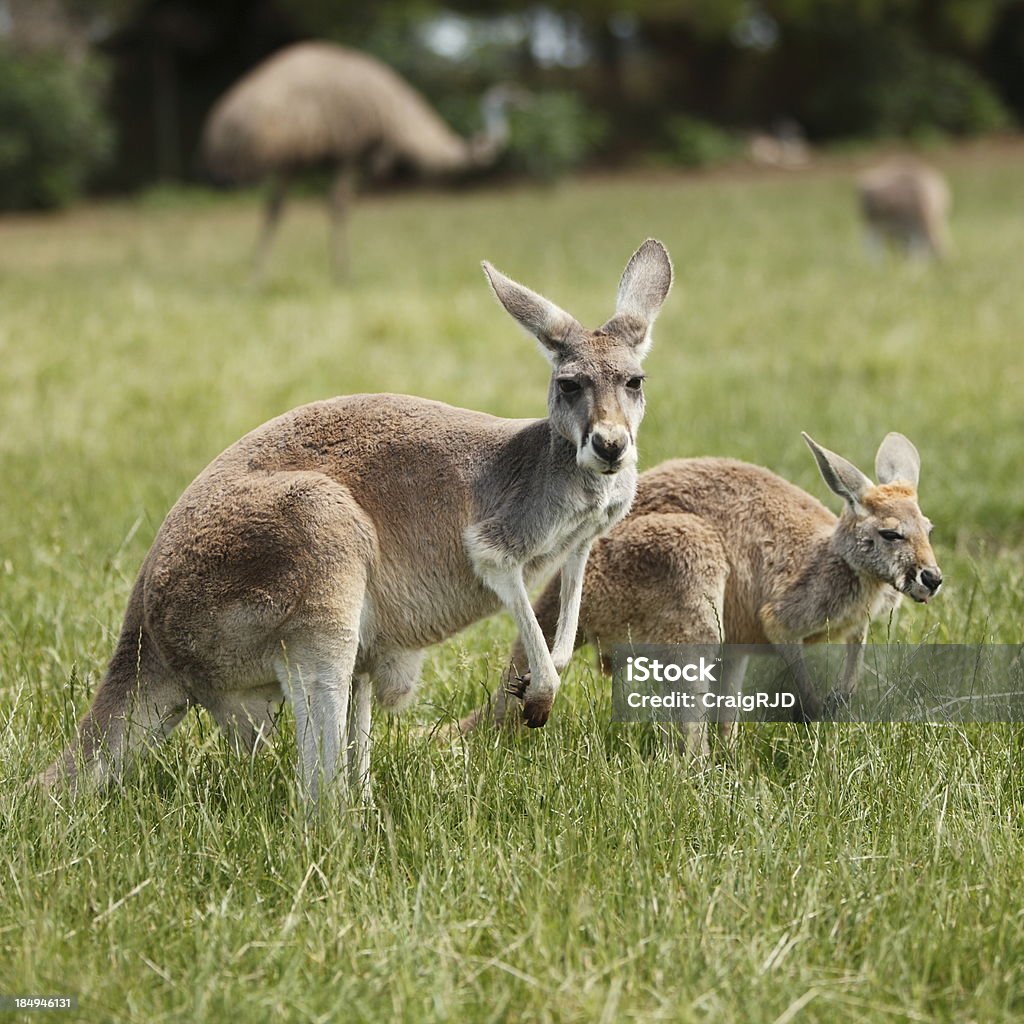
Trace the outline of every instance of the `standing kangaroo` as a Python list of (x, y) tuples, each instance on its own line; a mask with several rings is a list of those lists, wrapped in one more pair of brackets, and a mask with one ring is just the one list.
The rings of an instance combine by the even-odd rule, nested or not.
[[(585, 562), (593, 539), (625, 515), (636, 491), (636, 433), (644, 411), (641, 363), (650, 346), (652, 325), (673, 280), (670, 259), (661, 243), (649, 239), (633, 254), (621, 278), (614, 317), (592, 332), (554, 304), (483, 263), (494, 294), (513, 318), (538, 340), (552, 367), (546, 420), (510, 420), (399, 395), (354, 395), (304, 405), (260, 426), (227, 449), (198, 476), (170, 511), (141, 567), (111, 663), (69, 749), (38, 779), (44, 785), (83, 778), (97, 783), (119, 773), (133, 749), (166, 737), (193, 703), (206, 707), (236, 746), (251, 750), (265, 738), (285, 697), (295, 712), (302, 792), (312, 799), (337, 776), (338, 791), (368, 786), (371, 681), (379, 703), (394, 710), (409, 702), (418, 682), (424, 649), (504, 606), (516, 621), (532, 672), (523, 710), (530, 725), (543, 724), (574, 646)], [(528, 600), (527, 583), (561, 564), (561, 610), (551, 654)]]
[[(918, 507), (919, 455), (910, 441), (901, 434), (889, 433), (876, 453), (877, 486), (852, 464), (803, 435), (829, 488), (846, 502), (838, 518), (811, 495), (762, 467), (720, 457), (672, 460), (641, 474), (633, 513), (595, 545), (586, 569), (577, 643), (592, 642), (605, 649), (617, 643), (778, 644), (798, 685), (801, 717), (816, 720), (825, 710), (813, 687), (799, 644), (844, 641), (849, 645), (838, 689), (828, 700), (838, 706), (853, 694), (862, 664), (864, 643), (870, 620), (899, 603), (902, 593), (923, 604), (939, 592), (943, 579), (929, 541), (931, 526)], [(523, 663), (523, 645), (515, 643), (508, 685), (459, 724), (462, 734), (472, 730), (488, 713), (501, 723), (506, 716), (509, 696), (515, 694), (515, 666)], [(555, 630), (559, 589), (552, 583), (534, 605), (539, 623), (548, 636)], [(726, 661), (725, 689), (738, 694), (748, 659)], [(705, 737), (698, 732), (691, 753), (706, 753)], [(731, 722), (722, 722), (724, 734), (731, 733)]]
[(945, 178), (935, 169), (915, 160), (901, 159), (886, 162), (863, 173), (858, 180), (858, 195), (870, 245), (879, 247), (887, 242), (902, 247), (906, 254), (942, 258), (949, 254), (948, 216), (951, 203), (950, 190)]

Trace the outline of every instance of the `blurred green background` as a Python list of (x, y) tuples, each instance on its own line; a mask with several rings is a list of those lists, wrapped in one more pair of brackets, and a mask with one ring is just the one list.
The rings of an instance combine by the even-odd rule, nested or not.
[(201, 125), (213, 102), (245, 72), (282, 46), (307, 38), (329, 39), (371, 52), (409, 79), (457, 130), (468, 136), (481, 127), (479, 95), (496, 82), (514, 82), (529, 89), (534, 100), (513, 115), (511, 144), (495, 173), (552, 179), (582, 166), (619, 167), (638, 164), (703, 165), (737, 158), (752, 133), (806, 139), (814, 146), (835, 146), (885, 138), (913, 139), (920, 144), (1016, 129), (1024, 115), (1024, 0), (601, 0), (537, 3), (520, 0), (377, 0), (370, 4), (335, 0), (6, 0), (0, 10), (0, 208), (44, 207), (65, 204), (84, 190), (121, 192), (200, 177), (197, 149)]

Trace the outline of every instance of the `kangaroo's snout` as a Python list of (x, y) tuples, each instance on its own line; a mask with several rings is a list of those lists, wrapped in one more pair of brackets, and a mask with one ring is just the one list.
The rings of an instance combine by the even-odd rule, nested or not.
[(599, 425), (593, 429), (580, 447), (579, 458), (580, 463), (605, 474), (615, 473), (623, 466), (630, 448), (630, 434), (624, 426), (614, 425)]
[(943, 577), (941, 571), (937, 565), (930, 565), (919, 569), (908, 576), (906, 583), (902, 589), (907, 594), (915, 601), (919, 603), (927, 603), (937, 595), (943, 583)]
[(616, 462), (623, 452), (628, 440), (624, 431), (620, 434), (607, 434), (595, 431), (592, 437), (592, 446), (599, 457), (610, 463)]

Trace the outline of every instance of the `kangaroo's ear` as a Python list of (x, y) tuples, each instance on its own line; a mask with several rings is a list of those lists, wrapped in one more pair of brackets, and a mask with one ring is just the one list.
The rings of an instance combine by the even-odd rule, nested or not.
[(887, 484), (898, 480), (906, 482), (915, 488), (918, 484), (920, 472), (920, 456), (915, 446), (903, 434), (892, 432), (887, 434), (880, 446), (876, 455), (875, 466), (876, 478), (880, 484)]
[(870, 479), (849, 461), (817, 444), (807, 433), (803, 432), (802, 436), (814, 455), (823, 479), (832, 491), (846, 500), (854, 511), (862, 511), (861, 500), (863, 496), (873, 485)]
[(651, 344), (651, 328), (673, 283), (673, 270), (669, 254), (662, 243), (654, 239), (647, 239), (633, 255), (625, 268), (618, 289), (615, 315), (602, 327), (602, 331), (614, 335), (633, 345), (640, 360), (646, 356)]
[(576, 319), (549, 300), (504, 275), (484, 260), (482, 266), (495, 295), (506, 310), (525, 330), (539, 341), (546, 356), (552, 362), (564, 357), (573, 339), (583, 333), (583, 329)]

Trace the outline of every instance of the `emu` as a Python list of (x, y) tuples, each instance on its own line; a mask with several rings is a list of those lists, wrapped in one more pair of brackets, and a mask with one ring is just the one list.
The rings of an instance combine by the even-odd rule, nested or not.
[(326, 165), (334, 170), (330, 189), (331, 253), (336, 276), (342, 276), (348, 267), (346, 225), (360, 171), (378, 177), (401, 165), (425, 175), (451, 175), (493, 165), (508, 141), (507, 106), (519, 100), (517, 90), (499, 85), (483, 96), (484, 132), (468, 141), (455, 134), (410, 84), (373, 56), (333, 44), (308, 41), (283, 49), (250, 71), (215, 104), (204, 126), (201, 149), (203, 163), (214, 179), (226, 183), (246, 183), (271, 178), (262, 231), (255, 250), (254, 277), (262, 277), (292, 179), (301, 169)]
[[(944, 581), (929, 540), (931, 523), (920, 511), (917, 494), (920, 462), (916, 448), (902, 434), (889, 433), (876, 452), (876, 484), (850, 462), (803, 435), (829, 488), (845, 502), (839, 518), (811, 495), (763, 467), (725, 458), (674, 459), (641, 474), (632, 514), (596, 543), (587, 565), (576, 645), (591, 642), (606, 650), (613, 644), (647, 643), (772, 644), (785, 656), (799, 688), (799, 718), (816, 719), (842, 705), (854, 692), (863, 661), (863, 648), (869, 623), (906, 595), (924, 604), (937, 594)], [(814, 690), (798, 644), (827, 641), (848, 644), (840, 685), (824, 706)], [(505, 685), (458, 725), (465, 734), (487, 717), (503, 722), (519, 691), (517, 671), (524, 661), (522, 643), (515, 644)], [(544, 635), (552, 636), (558, 604), (558, 586), (552, 581), (534, 605)], [(748, 659), (727, 661), (724, 685), (738, 694)], [(684, 732), (688, 753), (699, 756), (708, 753), (704, 729)], [(728, 737), (733, 723), (720, 719), (721, 731)]]
[[(530, 725), (543, 725), (574, 647), (584, 568), (592, 540), (627, 513), (636, 488), (636, 436), (644, 411), (642, 361), (649, 348), (651, 326), (672, 283), (672, 266), (663, 245), (650, 239), (633, 254), (621, 278), (614, 315), (597, 331), (588, 330), (557, 305), (483, 264), (493, 292), (510, 315), (538, 340), (551, 365), (547, 419), (503, 419), (414, 397), (387, 394), (346, 396), (299, 407), (255, 429), (222, 453), (192, 482), (164, 520), (138, 574), (111, 663), (70, 747), (38, 780), (42, 785), (100, 783), (119, 775), (133, 751), (162, 740), (194, 704), (204, 706), (237, 748), (254, 751), (273, 729), (280, 706), (287, 698), (296, 716), (300, 789), (312, 801), (328, 786), (341, 797), (349, 787), (367, 793), (372, 686), (378, 702), (395, 711), (412, 700), (426, 648), (503, 606), (513, 615), (532, 671), (523, 710)], [(560, 622), (550, 654), (529, 602), (528, 583), (561, 568)]]

